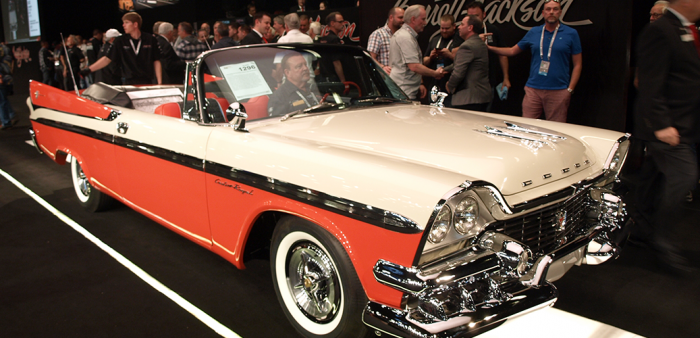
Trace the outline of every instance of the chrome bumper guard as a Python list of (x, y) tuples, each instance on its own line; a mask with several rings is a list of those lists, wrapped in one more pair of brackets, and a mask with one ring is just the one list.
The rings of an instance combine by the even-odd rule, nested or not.
[(527, 246), (503, 234), (488, 231), (478, 239), (474, 247), (457, 252), (421, 267), (406, 267), (383, 260), (377, 262), (373, 270), (376, 281), (406, 293), (404, 309), (397, 309), (370, 301), (363, 313), (363, 322), (379, 332), (401, 337), (459, 337), (472, 336), (494, 328), (509, 318), (544, 307), (553, 305), (557, 298), (557, 290), (547, 279), (548, 268), (555, 262), (569, 258), (577, 251), (585, 250), (585, 255), (579, 263), (599, 264), (617, 256), (619, 248), (612, 235), (622, 228), (626, 217), (623, 204), (616, 196), (601, 190), (599, 195), (593, 196), (600, 206), (595, 224), (589, 230), (553, 251), (536, 259)]

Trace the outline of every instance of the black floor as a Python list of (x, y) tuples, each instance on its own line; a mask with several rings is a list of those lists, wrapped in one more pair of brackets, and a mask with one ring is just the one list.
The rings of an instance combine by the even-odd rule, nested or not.
[[(0, 178), (0, 337), (218, 337), (217, 333), (140, 279), (5, 179)], [(89, 214), (77, 206), (70, 181), (68, 166), (59, 166), (27, 145), (29, 123), (24, 98), (13, 96), (11, 100), (21, 120), (17, 128), (0, 132), (0, 168), (12, 176), (160, 282), (224, 325), (243, 337), (295, 337), (295, 332), (284, 316), (274, 295), (268, 262), (264, 260), (249, 261), (247, 270), (239, 270), (225, 260), (122, 205), (106, 212)], [(555, 283), (560, 292), (557, 308), (648, 337), (698, 337), (700, 333), (697, 304), (700, 300), (700, 272), (681, 278), (664, 273), (657, 265), (653, 255), (643, 248), (628, 246), (618, 260), (598, 266), (575, 267), (561, 280)], [(686, 205), (688, 214), (682, 226), (685, 252), (700, 268), (700, 250), (696, 245), (700, 237), (700, 190), (695, 201)], [(523, 336), (537, 336), (531, 332)]]

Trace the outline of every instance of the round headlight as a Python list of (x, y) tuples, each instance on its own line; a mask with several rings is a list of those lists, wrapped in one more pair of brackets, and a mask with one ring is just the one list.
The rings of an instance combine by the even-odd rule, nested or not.
[(431, 243), (435, 244), (439, 243), (444, 240), (448, 232), (450, 224), (451, 214), (451, 210), (448, 205), (444, 205), (439, 212), (430, 230), (429, 234), (428, 239)]
[(454, 219), (455, 229), (459, 234), (464, 235), (468, 235), (472, 229), (474, 229), (477, 224), (478, 218), (478, 203), (474, 198), (470, 197), (466, 197), (459, 202), (455, 208), (455, 212)]

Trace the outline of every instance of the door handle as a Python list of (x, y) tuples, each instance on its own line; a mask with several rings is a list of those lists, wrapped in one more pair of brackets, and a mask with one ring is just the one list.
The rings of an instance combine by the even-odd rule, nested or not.
[(122, 134), (126, 134), (127, 130), (128, 132), (129, 127), (128, 123), (123, 122), (119, 122), (118, 124), (117, 122), (117, 131)]

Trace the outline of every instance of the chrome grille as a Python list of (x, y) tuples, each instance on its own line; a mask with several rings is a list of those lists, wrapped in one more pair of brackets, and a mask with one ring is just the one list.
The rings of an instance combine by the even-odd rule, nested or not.
[[(567, 236), (580, 229), (586, 225), (586, 211), (588, 204), (589, 194), (587, 190), (574, 196), (568, 200), (522, 216), (496, 223), (496, 231), (503, 233), (529, 246), (534, 253), (546, 253), (554, 249), (563, 244), (568, 240)], [(558, 229), (559, 225), (557, 221), (558, 215), (561, 211), (566, 211), (566, 223), (563, 229)]]

